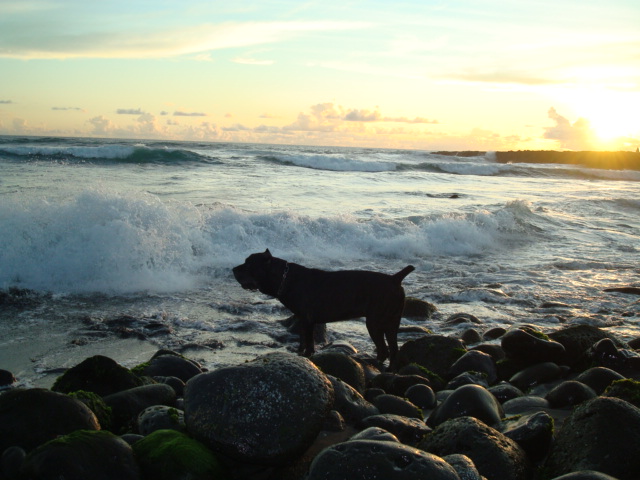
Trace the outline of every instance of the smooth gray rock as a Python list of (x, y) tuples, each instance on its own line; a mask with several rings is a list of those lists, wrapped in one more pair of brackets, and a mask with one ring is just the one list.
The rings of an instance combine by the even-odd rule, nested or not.
[(185, 419), (188, 432), (195, 438), (214, 450), (242, 462), (266, 465), (281, 465), (303, 453), (312, 443), (322, 428), (325, 417), (334, 406), (334, 389), (328, 378), (306, 358), (284, 353), (272, 353), (235, 367), (228, 367), (194, 377), (187, 383), (184, 400)]

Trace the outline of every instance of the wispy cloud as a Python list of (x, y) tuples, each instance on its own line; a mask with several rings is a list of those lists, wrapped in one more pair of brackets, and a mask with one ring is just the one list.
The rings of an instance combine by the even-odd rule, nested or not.
[[(120, 29), (108, 26), (116, 23), (95, 22), (92, 18), (69, 14), (67, 18), (59, 13), (56, 21), (48, 21), (44, 17), (21, 15), (16, 22), (10, 14), (0, 21), (0, 57), (19, 58), (163, 58), (184, 55), (196, 55), (198, 60), (210, 60), (207, 51), (262, 45), (279, 42), (315, 31), (351, 30), (368, 26), (365, 22), (334, 21), (255, 21), (214, 23), (203, 21), (195, 25), (191, 19), (188, 25), (170, 28), (160, 23), (154, 25), (151, 21), (146, 28), (129, 28), (125, 25)], [(238, 60), (248, 62), (252, 59), (242, 57)], [(96, 25), (95, 29), (87, 26)]]
[(198, 112), (192, 112), (176, 111), (172, 114), (175, 116), (190, 117), (203, 117), (208, 115), (206, 113)]
[(0, 100), (0, 104), (12, 104), (15, 103), (11, 100)]
[(84, 112), (85, 110), (81, 108), (77, 107), (55, 107), (56, 106), (52, 107), (53, 112), (54, 111), (77, 111)]
[(117, 108), (116, 113), (120, 115), (142, 115), (146, 113), (139, 108), (137, 109), (118, 109)]

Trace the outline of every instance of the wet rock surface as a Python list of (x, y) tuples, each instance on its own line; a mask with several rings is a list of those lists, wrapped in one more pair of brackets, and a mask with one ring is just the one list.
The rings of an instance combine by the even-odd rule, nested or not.
[[(629, 346), (594, 327), (568, 326), (546, 336), (525, 326), (512, 328), (491, 348), (468, 351), (460, 340), (431, 334), (403, 344), (403, 366), (396, 372), (380, 371), (380, 365), (351, 349), (338, 346), (315, 356), (318, 364), (293, 354), (279, 353), (265, 355), (239, 365), (206, 372), (197, 362), (171, 351), (161, 350), (147, 362), (130, 370), (103, 356), (89, 357), (60, 376), (53, 390), (7, 387), (0, 391), (0, 479), (23, 480), (30, 478), (89, 478), (156, 479), (305, 480), (316, 478), (411, 478), (485, 480), (625, 480), (640, 477), (637, 452), (640, 447), (640, 371), (635, 362), (637, 355)], [(512, 341), (532, 342), (522, 332), (536, 339), (537, 354), (514, 353)], [(114, 478), (107, 466), (115, 457), (122, 467)], [(563, 344), (563, 355), (558, 347), (543, 342)], [(85, 477), (74, 477), (82, 467)]]

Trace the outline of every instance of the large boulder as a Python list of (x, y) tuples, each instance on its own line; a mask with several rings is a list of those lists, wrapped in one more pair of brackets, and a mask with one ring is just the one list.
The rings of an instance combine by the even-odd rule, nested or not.
[(443, 378), (447, 376), (452, 365), (467, 351), (465, 345), (461, 340), (449, 337), (438, 335), (428, 335), (417, 339), (405, 342), (399, 350), (397, 361), (399, 368), (410, 364), (415, 363), (424, 367), (430, 371)]
[(185, 422), (189, 433), (210, 448), (221, 452), (238, 461), (266, 465), (279, 465), (291, 460), (305, 451), (312, 443), (322, 428), (323, 422), (334, 403), (334, 390), (328, 378), (306, 358), (284, 353), (273, 353), (235, 367), (228, 367), (194, 377), (187, 383), (184, 399)]
[(640, 449), (640, 409), (623, 400), (609, 397), (599, 397), (579, 405), (564, 422), (556, 437), (545, 465), (545, 470), (549, 478), (580, 470), (592, 470), (608, 474), (621, 480), (640, 479), (640, 457), (637, 453)]
[(426, 452), (395, 442), (371, 440), (353, 440), (347, 442), (336, 444), (323, 450), (312, 462), (308, 475), (306, 480), (367, 480), (377, 478), (388, 480), (413, 480), (419, 478), (434, 480), (459, 480), (460, 478), (452, 467), (441, 458)]
[(18, 446), (29, 451), (46, 442), (79, 429), (90, 430), (99, 430), (100, 426), (94, 413), (82, 402), (69, 396), (44, 389), (14, 389), (0, 395), (0, 453), (10, 446)]
[(109, 432), (103, 431), (84, 431), (80, 430), (51, 441), (37, 448), (27, 456), (21, 470), (22, 478), (28, 479), (103, 480), (140, 480), (139, 468), (131, 448), (125, 441)]
[(440, 456), (455, 454), (462, 454), (471, 458), (480, 474), (490, 480), (528, 480), (531, 475), (531, 466), (525, 453), (517, 443), (477, 419), (470, 417), (461, 417), (447, 421), (439, 426), (417, 446), (422, 449)]
[(98, 395), (103, 396), (139, 386), (143, 384), (142, 380), (134, 374), (128, 369), (120, 365), (114, 360), (108, 357), (98, 355), (90, 357), (68, 370), (58, 378), (52, 387), (52, 390), (63, 393), (69, 393), (80, 390), (92, 392)]
[(533, 327), (525, 326), (521, 326), (509, 330), (501, 339), (501, 345), (507, 357), (511, 359), (521, 361), (528, 365), (544, 362), (559, 362), (564, 358), (565, 352), (565, 347), (560, 343), (552, 339)]

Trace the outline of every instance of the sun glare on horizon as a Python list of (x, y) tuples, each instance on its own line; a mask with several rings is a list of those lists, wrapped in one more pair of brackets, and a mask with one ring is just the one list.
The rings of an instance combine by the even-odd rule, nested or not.
[(577, 109), (580, 115), (588, 121), (594, 137), (594, 141), (603, 146), (611, 145), (627, 138), (636, 137), (640, 134), (640, 95), (627, 92), (602, 90), (598, 91), (591, 91), (582, 96), (580, 103)]

